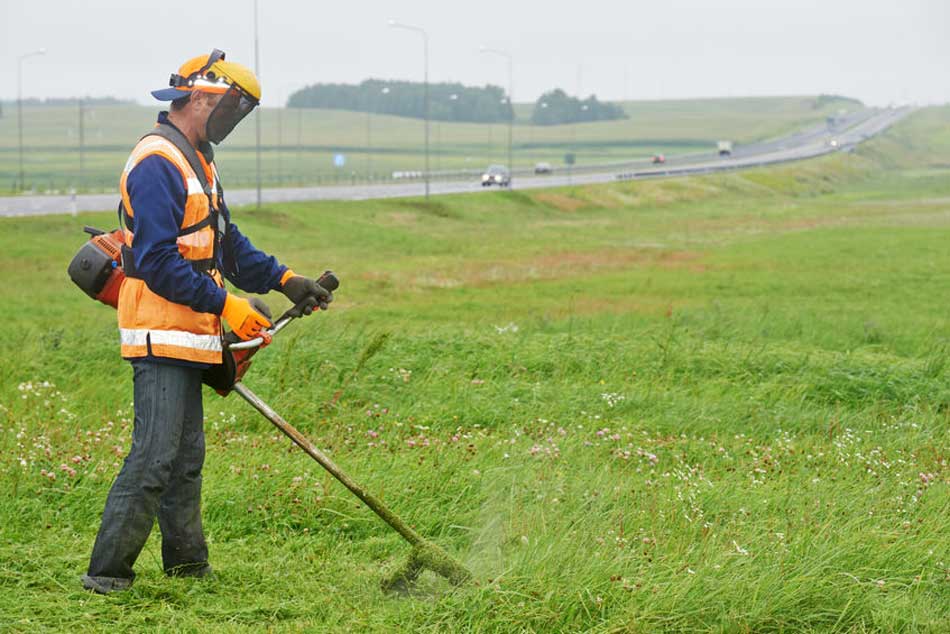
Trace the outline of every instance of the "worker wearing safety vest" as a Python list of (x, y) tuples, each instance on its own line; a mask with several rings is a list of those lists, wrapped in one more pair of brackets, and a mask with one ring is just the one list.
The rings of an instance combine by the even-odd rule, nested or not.
[(118, 314), (122, 356), (133, 365), (135, 415), (131, 449), (109, 493), (87, 574), (82, 577), (83, 587), (102, 594), (130, 587), (135, 575), (132, 568), (157, 518), (161, 529), (163, 568), (170, 576), (205, 576), (211, 572), (200, 514), (201, 474), (204, 458), (202, 373), (222, 360), (222, 318), (241, 339), (251, 339), (271, 324), (269, 310), (260, 300), (242, 298), (225, 290), (224, 278), (248, 293), (283, 292), (294, 304), (297, 317), (327, 307), (333, 296), (313, 279), (300, 276), (254, 247), (233, 222), (225, 203), (210, 143), (219, 144), (259, 102), (260, 82), (248, 68), (225, 60), (224, 53), (216, 49), (211, 55), (192, 58), (171, 76), (170, 87), (152, 92), (158, 100), (171, 102), (170, 112), (161, 112), (155, 129), (135, 146), (122, 172), (120, 216), (125, 238), (121, 261), (127, 277), (119, 293)]

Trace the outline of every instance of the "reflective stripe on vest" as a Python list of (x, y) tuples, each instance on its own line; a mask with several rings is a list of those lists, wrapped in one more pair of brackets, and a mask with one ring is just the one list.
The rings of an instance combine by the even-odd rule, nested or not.
[[(151, 291), (143, 280), (129, 277), (125, 280), (120, 290), (118, 312), (122, 356), (126, 358), (139, 358), (151, 355), (202, 363), (215, 364), (221, 362), (221, 324), (219, 315), (196, 312), (188, 306), (171, 302)], [(180, 227), (181, 232), (207, 221), (210, 215), (209, 200), (190, 164), (172, 142), (162, 137), (146, 136), (135, 146), (127, 162), (120, 181), (120, 188), (126, 212), (134, 222), (135, 212), (128, 195), (127, 177), (137, 164), (149, 156), (159, 155), (173, 164), (181, 174), (183, 186), (186, 192), (184, 217)], [(178, 236), (177, 243), (179, 252), (186, 261), (210, 260), (214, 255), (214, 229), (210, 225)], [(204, 175), (214, 184), (216, 172), (212, 163)], [(211, 275), (218, 287), (223, 287), (223, 280), (216, 270)], [(125, 235), (127, 245), (132, 247), (133, 235), (127, 228)], [(217, 206), (217, 193), (213, 192), (212, 201)]]
[(169, 330), (171, 331), (120, 328), (120, 336), (122, 345), (129, 346), (144, 346), (149, 342), (153, 345), (165, 345), (211, 351), (222, 351), (221, 338), (217, 335), (201, 335), (188, 332)]

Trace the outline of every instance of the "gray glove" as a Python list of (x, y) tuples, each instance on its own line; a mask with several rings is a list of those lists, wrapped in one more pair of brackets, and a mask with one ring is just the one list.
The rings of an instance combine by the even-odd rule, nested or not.
[(332, 294), (313, 279), (295, 275), (285, 282), (281, 290), (294, 304), (294, 308), (286, 313), (290, 316), (297, 317), (309, 315), (318, 307), (322, 310), (328, 310), (328, 304), (334, 300)]

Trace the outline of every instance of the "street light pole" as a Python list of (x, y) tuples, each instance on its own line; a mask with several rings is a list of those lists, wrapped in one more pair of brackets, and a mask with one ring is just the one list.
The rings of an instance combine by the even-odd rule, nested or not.
[(372, 94), (369, 106), (367, 111), (366, 126), (366, 138), (368, 159), (367, 160), (367, 177), (368, 181), (373, 181), (373, 156), (371, 138), (371, 118), (375, 111), (379, 110), (379, 105), (382, 100), (390, 91), (389, 86), (384, 86), (379, 92), (380, 97)]
[(429, 145), (430, 112), (429, 83), (428, 76), (429, 62), (428, 45), (429, 41), (427, 32), (421, 27), (400, 23), (394, 20), (389, 20), (389, 26), (395, 28), (400, 28), (417, 32), (421, 34), (423, 38), (424, 50), (424, 107), (425, 123), (424, 127), (425, 161), (425, 198), (428, 202), (430, 191), (430, 168)]
[[(509, 52), (502, 50), (483, 47), (479, 51), (483, 53), (499, 55), (507, 59), (508, 67), (508, 95), (509, 115), (508, 128), (507, 151), (507, 158), (509, 173), (509, 177), (512, 181), (514, 169), (512, 155), (512, 140), (514, 115), (513, 100), (513, 57)], [(509, 187), (511, 186), (509, 181)]]
[(18, 134), (18, 172), (17, 191), (22, 191), (25, 179), (24, 175), (23, 158), (23, 135), (22, 112), (22, 64), (24, 60), (31, 57), (46, 54), (46, 48), (39, 49), (19, 56), (18, 61), (17, 96)]

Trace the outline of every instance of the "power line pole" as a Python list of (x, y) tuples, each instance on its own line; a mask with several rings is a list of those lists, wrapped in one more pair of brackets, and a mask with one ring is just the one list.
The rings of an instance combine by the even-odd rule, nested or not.
[(278, 188), (282, 183), (282, 129), (283, 105), (279, 103), (277, 113), (277, 146), (276, 150), (277, 154), (277, 174)]
[(18, 172), (17, 191), (22, 191), (25, 179), (23, 161), (23, 130), (22, 107), (22, 65), (24, 60), (31, 57), (46, 54), (46, 48), (43, 48), (18, 56), (17, 93), (18, 137)]
[(297, 145), (296, 164), (298, 169), (300, 169), (302, 165), (302, 127), (303, 109), (301, 106), (297, 111)]
[(420, 27), (399, 23), (394, 20), (390, 20), (388, 25), (394, 28), (401, 28), (417, 32), (421, 34), (423, 38), (424, 50), (424, 107), (425, 123), (424, 127), (425, 161), (425, 171), (424, 175), (425, 183), (425, 198), (428, 203), (430, 191), (430, 167), (429, 144), (430, 122), (430, 109), (429, 78), (428, 80), (429, 68), (428, 35), (426, 31)]
[[(256, 109), (255, 117), (256, 129), (256, 195), (257, 209), (261, 209), (262, 200), (261, 151), (261, 119), (262, 107)], [(259, 82), (261, 77), (259, 59), (259, 36), (258, 13), (258, 0), (254, 0), (254, 45), (255, 73)]]
[(79, 172), (78, 187), (79, 191), (83, 191), (84, 181), (84, 108), (83, 99), (81, 96), (78, 100), (78, 133), (79, 155)]
[(479, 52), (498, 55), (507, 59), (508, 67), (508, 97), (507, 101), (509, 109), (508, 116), (507, 160), (509, 172), (509, 187), (511, 187), (511, 181), (513, 181), (513, 174), (514, 170), (512, 154), (513, 122), (514, 118), (513, 95), (513, 56), (507, 51), (482, 47)]

